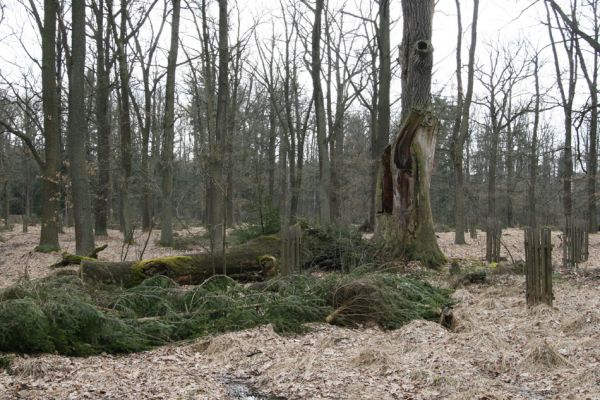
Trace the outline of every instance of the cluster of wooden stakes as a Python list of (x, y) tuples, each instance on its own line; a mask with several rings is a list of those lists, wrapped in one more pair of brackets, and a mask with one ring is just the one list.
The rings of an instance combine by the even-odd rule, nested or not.
[[(528, 307), (543, 303), (552, 306), (553, 299), (552, 282), (553, 275), (552, 252), (553, 248), (550, 228), (525, 228), (524, 233), (526, 287), (526, 296)], [(589, 232), (585, 223), (581, 221), (577, 222), (571, 220), (566, 222), (561, 236), (562, 240), (562, 268), (567, 271), (576, 269), (580, 263), (588, 260), (589, 254)], [(500, 261), (500, 250), (502, 245), (502, 229), (498, 223), (488, 223), (488, 228), (486, 232), (486, 261), (490, 263)]]

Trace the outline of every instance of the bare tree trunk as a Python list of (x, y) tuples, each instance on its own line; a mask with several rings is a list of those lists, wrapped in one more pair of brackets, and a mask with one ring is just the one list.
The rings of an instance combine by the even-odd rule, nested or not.
[(69, 169), (71, 176), (75, 230), (76, 254), (83, 255), (89, 254), (94, 248), (94, 238), (89, 181), (87, 170), (86, 153), (86, 139), (87, 125), (85, 111), (85, 95), (84, 91), (85, 71), (86, 38), (85, 27), (85, 3), (75, 1), (72, 5), (72, 31), (71, 64), (69, 82), (69, 110), (68, 141)]
[(40, 239), (38, 250), (43, 251), (59, 250), (58, 234), (59, 230), (59, 205), (60, 191), (59, 187), (60, 151), (60, 137), (56, 74), (56, 31), (57, 5), (54, 0), (44, 0), (44, 24), (42, 32), (42, 91), (43, 103), (45, 151), (45, 161), (43, 166), (42, 201), (44, 205), (42, 213), (42, 223)]
[(95, 234), (101, 236), (106, 236), (107, 232), (110, 190), (110, 137), (111, 131), (108, 108), (109, 110), (110, 86), (106, 62), (106, 50), (105, 45), (108, 41), (108, 29), (105, 40), (104, 35), (105, 30), (104, 23), (104, 0), (99, 0), (97, 8), (95, 10), (97, 29), (95, 38), (97, 54), (96, 81), (96, 118), (98, 142), (98, 184), (96, 192), (95, 211)]
[[(557, 44), (554, 38), (553, 30), (550, 14), (547, 3), (545, 3), (546, 7), (547, 15), (548, 30), (550, 38), (554, 61), (557, 83), (561, 98), (564, 117), (565, 138), (563, 158), (563, 169), (562, 173), (563, 187), (563, 201), (564, 217), (567, 222), (572, 219), (572, 177), (573, 171), (572, 148), (572, 126), (573, 118), (572, 111), (577, 77), (575, 53), (575, 37), (572, 32), (567, 38), (567, 32), (560, 30), (561, 40), (568, 59), (568, 87), (566, 92), (563, 84), (562, 75), (557, 48)], [(559, 17), (555, 11), (555, 19), (559, 22)], [(575, 9), (571, 10), (575, 15)]]
[[(509, 123), (506, 130), (507, 137), (506, 141), (507, 145), (506, 152), (506, 190), (507, 194), (506, 201), (506, 227), (512, 227), (514, 223), (513, 201), (514, 191), (514, 181), (513, 183), (514, 175), (514, 137), (513, 124)], [(510, 115), (512, 111), (512, 100), (509, 100), (508, 112), (509, 112), (508, 118), (512, 119)]]
[(477, 28), (479, 0), (474, 0), (474, 6), (471, 27), (471, 41), (469, 51), (467, 85), (466, 95), (463, 100), (462, 80), (461, 76), (462, 66), (461, 56), (462, 46), (462, 25), (459, 0), (455, 0), (457, 9), (458, 27), (457, 52), (457, 78), (458, 84), (457, 117), (455, 121), (451, 150), (452, 163), (454, 172), (455, 215), (455, 244), (466, 244), (464, 234), (466, 220), (464, 206), (464, 179), (463, 162), (464, 144), (469, 132), (469, 123), (470, 107), (473, 95), (475, 60), (475, 51), (477, 39)]
[[(596, 185), (598, 165), (598, 121), (599, 115), (598, 110), (600, 106), (598, 102), (598, 77), (600, 50), (595, 51), (590, 72), (582, 52), (579, 39), (576, 39), (575, 45), (580, 64), (590, 92), (590, 111), (589, 134), (589, 148), (587, 160), (587, 209), (588, 229), (590, 233), (594, 233), (598, 231), (596, 198)], [(600, 36), (600, 21), (598, 0), (592, 0), (587, 3), (590, 7), (594, 25), (593, 39), (597, 42)]]
[(129, 90), (129, 72), (127, 54), (127, 11), (128, 0), (122, 0), (120, 6), (120, 26), (118, 34), (114, 15), (111, 13), (113, 0), (107, 0), (110, 21), (117, 46), (117, 54), (120, 96), (119, 119), (120, 141), (121, 170), (120, 197), (119, 195), (121, 216), (120, 220), (123, 233), (123, 238), (125, 243), (131, 243), (133, 240), (133, 231), (130, 212), (130, 187), (132, 172), (132, 143), (131, 124)]
[(164, 131), (161, 162), (162, 160), (162, 196), (161, 219), (161, 242), (163, 245), (172, 246), (173, 242), (172, 211), (173, 207), (172, 201), (173, 181), (173, 158), (175, 113), (174, 109), (175, 97), (175, 89), (176, 69), (178, 50), (180, 13), (181, 4), (180, 0), (173, 0), (173, 10), (171, 30), (171, 39), (167, 70), (167, 79), (165, 99)]
[(319, 209), (320, 223), (327, 224), (331, 222), (331, 168), (328, 147), (327, 128), (323, 92), (321, 84), (321, 52), (320, 43), (322, 31), (321, 28), (321, 23), (324, 5), (324, 0), (316, 0), (314, 15), (314, 21), (312, 33), (311, 74), (313, 86), (313, 95), (315, 107), (319, 166)]
[(268, 199), (269, 207), (273, 207), (274, 203), (275, 183), (275, 159), (276, 141), (277, 131), (275, 110), (274, 110), (272, 104), (269, 110), (269, 137), (267, 154), (268, 168)]
[(225, 211), (224, 205), (225, 195), (225, 181), (223, 175), (223, 163), (225, 139), (227, 127), (227, 113), (229, 98), (229, 78), (228, 74), (229, 68), (228, 19), (228, 9), (227, 0), (219, 0), (219, 55), (217, 99), (217, 111), (215, 133), (215, 146), (216, 154), (213, 155), (211, 165), (211, 178), (213, 182), (212, 188), (211, 211), (212, 216), (210, 229), (211, 235), (211, 251), (215, 253), (222, 253), (224, 249)]
[(537, 227), (536, 193), (537, 170), (538, 166), (538, 136), (540, 113), (540, 103), (539, 72), (539, 61), (537, 53), (533, 59), (534, 67), (535, 89), (535, 104), (533, 128), (532, 134), (530, 156), (529, 178), (528, 201), (529, 226), (535, 230)]

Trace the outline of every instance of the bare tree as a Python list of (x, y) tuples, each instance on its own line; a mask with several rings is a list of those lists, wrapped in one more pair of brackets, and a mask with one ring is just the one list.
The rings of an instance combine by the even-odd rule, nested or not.
[(45, 251), (59, 249), (58, 235), (59, 227), (59, 199), (60, 135), (56, 77), (56, 17), (57, 9), (55, 0), (44, 0), (44, 22), (40, 28), (42, 39), (42, 74), (43, 120), (45, 142), (44, 146), (45, 160), (42, 167), (43, 172), (42, 199), (44, 206), (42, 214), (42, 227), (38, 249)]
[[(598, 110), (600, 106), (598, 102), (598, 81), (600, 50), (594, 49), (592, 53), (592, 60), (589, 66), (583, 51), (579, 40), (575, 40), (575, 47), (579, 62), (582, 71), (590, 92), (589, 105), (589, 147), (587, 157), (587, 212), (588, 228), (590, 232), (598, 232), (596, 197), (596, 188), (598, 156), (598, 123), (599, 115)], [(589, 7), (593, 29), (592, 37), (597, 43), (600, 36), (600, 18), (599, 14), (600, 10), (598, 0), (588, 0), (587, 4)], [(584, 112), (583, 115), (588, 114)]]
[(94, 237), (90, 188), (85, 155), (87, 126), (86, 122), (84, 85), (85, 75), (86, 36), (85, 27), (85, 1), (77, 1), (72, 4), (72, 26), (71, 65), (69, 79), (69, 98), (68, 141), (69, 169), (71, 177), (75, 226), (76, 254), (89, 255), (94, 249)]
[(110, 30), (105, 27), (104, 12), (104, 0), (99, 0), (92, 3), (96, 21), (95, 43), (96, 47), (96, 101), (95, 105), (98, 147), (98, 176), (95, 206), (95, 234), (101, 236), (107, 235), (110, 187), (110, 141), (111, 131), (109, 111), (110, 93), (110, 81), (109, 74), (110, 66), (108, 61), (110, 48), (109, 44)]
[[(573, 121), (573, 107), (577, 78), (577, 59), (575, 47), (576, 40), (576, 36), (568, 30), (560, 27), (561, 18), (556, 8), (554, 8), (554, 17), (561, 39), (560, 41), (556, 41), (554, 37), (554, 29), (550, 9), (545, 2), (546, 10), (547, 24), (554, 61), (557, 86), (559, 90), (564, 119), (565, 139), (563, 157), (563, 201), (564, 217), (568, 222), (572, 217), (572, 185), (573, 163), (572, 137)], [(568, 66), (567, 73), (567, 89), (565, 86), (561, 69), (557, 45), (561, 42), (567, 59)], [(574, 16), (576, 11), (574, 7), (572, 13)]]
[(174, 0), (173, 4), (170, 46), (168, 58), (166, 91), (165, 98), (165, 107), (163, 140), (161, 160), (162, 174), (161, 236), (161, 244), (171, 246), (173, 242), (172, 211), (173, 209), (172, 199), (173, 185), (173, 158), (175, 111), (174, 107), (175, 103), (175, 85), (179, 35), (179, 27), (181, 3), (180, 0)]
[(469, 52), (467, 79), (467, 89), (463, 99), (462, 68), (462, 31), (461, 8), (459, 0), (455, 0), (457, 11), (458, 30), (456, 59), (457, 63), (456, 71), (457, 79), (457, 114), (453, 130), (451, 146), (451, 154), (454, 172), (455, 216), (455, 244), (465, 244), (464, 232), (465, 228), (464, 193), (464, 179), (463, 162), (464, 144), (469, 131), (469, 122), (470, 108), (473, 94), (475, 63), (475, 52), (477, 40), (477, 29), (479, 0), (474, 0), (473, 15), (471, 25), (471, 40)]
[(316, 0), (314, 8), (314, 20), (312, 28), (311, 53), (311, 66), (310, 71), (312, 79), (313, 89), (313, 98), (315, 107), (316, 119), (316, 126), (319, 166), (319, 211), (320, 221), (323, 225), (331, 222), (331, 168), (328, 143), (326, 117), (323, 93), (321, 81), (321, 46), (322, 24), (322, 17), (324, 9), (324, 0)]

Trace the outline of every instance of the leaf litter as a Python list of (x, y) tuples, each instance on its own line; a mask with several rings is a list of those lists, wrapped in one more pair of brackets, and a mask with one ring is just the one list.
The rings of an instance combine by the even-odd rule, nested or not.
[[(323, 324), (310, 324), (308, 333), (281, 337), (269, 326), (212, 336), (166, 346), (149, 351), (119, 356), (105, 354), (82, 358), (46, 354), (33, 356), (15, 356), (8, 368), (0, 371), (0, 399), (233, 399), (229, 381), (246, 382), (263, 393), (289, 399), (441, 399), (600, 399), (600, 322), (599, 253), (600, 235), (590, 235), (590, 260), (581, 267), (577, 276), (555, 280), (555, 308), (545, 307), (526, 308), (524, 297), (524, 276), (500, 276), (490, 285), (469, 285), (454, 292), (456, 328), (449, 332), (434, 322), (414, 321), (396, 330), (385, 331), (369, 326), (352, 329)], [(33, 228), (29, 234), (3, 233), (5, 241), (0, 244), (0, 287), (11, 285), (26, 271), (31, 277), (43, 277), (53, 272), (46, 267), (58, 259), (60, 255), (31, 253), (38, 236)], [(440, 244), (448, 257), (480, 263), (485, 245), (478, 240), (464, 246), (452, 245), (452, 234), (440, 233)], [(503, 239), (515, 260), (522, 257), (522, 232), (508, 229)], [(157, 247), (151, 238), (145, 254), (150, 257), (187, 252)], [(120, 249), (119, 233), (112, 231), (108, 239), (109, 249)], [(560, 261), (560, 237), (553, 234), (556, 241), (554, 255), (556, 266)], [(74, 245), (70, 231), (60, 241), (69, 250)], [(108, 260), (118, 260), (120, 255), (108, 250), (100, 256)]]

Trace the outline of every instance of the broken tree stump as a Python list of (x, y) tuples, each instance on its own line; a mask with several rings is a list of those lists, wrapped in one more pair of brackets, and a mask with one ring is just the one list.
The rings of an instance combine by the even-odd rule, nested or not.
[(549, 228), (536, 229), (529, 228), (525, 230), (524, 242), (526, 261), (526, 297), (528, 306), (533, 306), (542, 303), (552, 306), (553, 299), (552, 284), (552, 251), (551, 232)]

